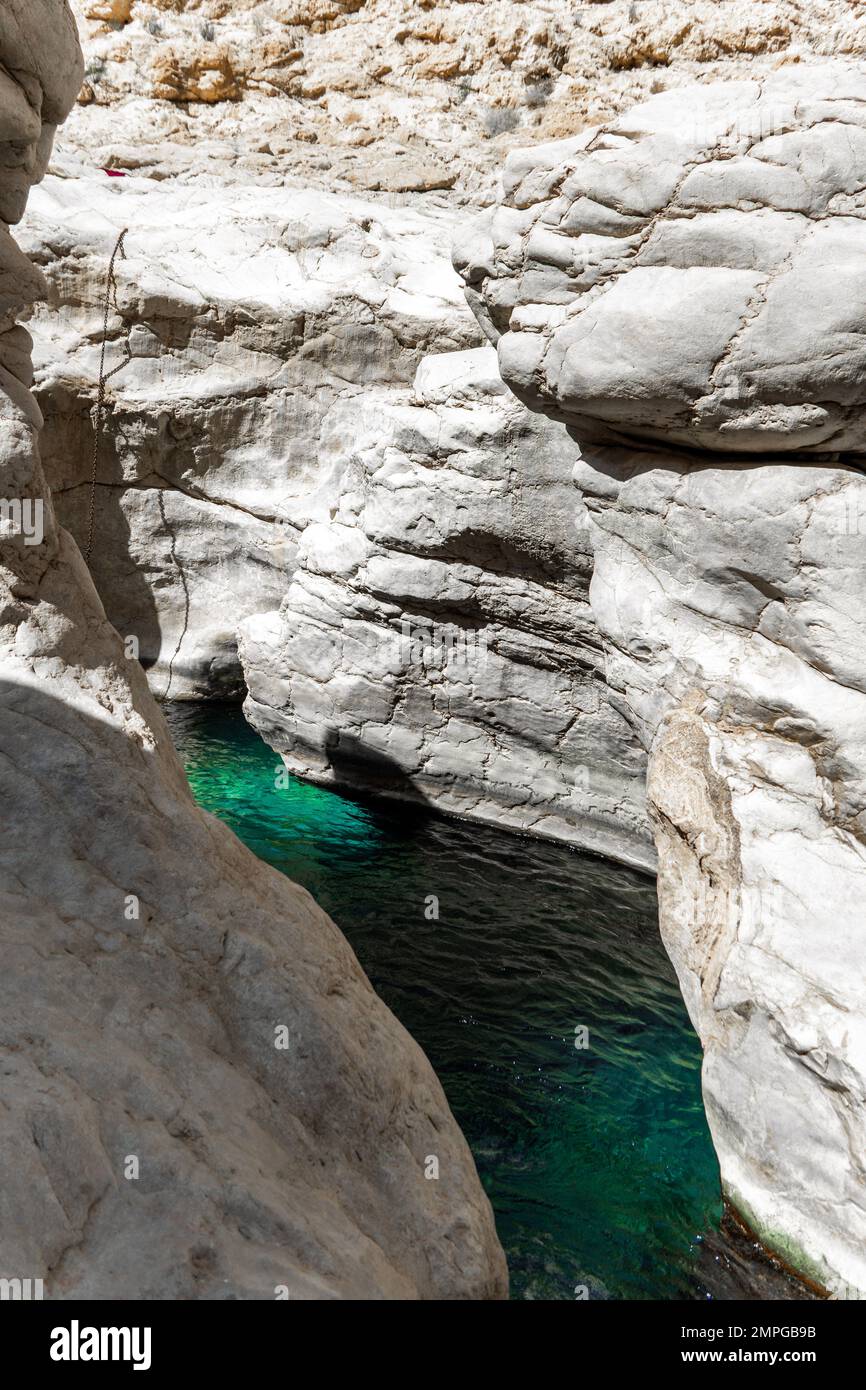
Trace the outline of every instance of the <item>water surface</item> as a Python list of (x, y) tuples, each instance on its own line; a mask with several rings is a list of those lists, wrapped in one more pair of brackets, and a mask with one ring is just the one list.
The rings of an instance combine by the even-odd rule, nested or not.
[(465, 1134), (495, 1211), (516, 1298), (571, 1299), (584, 1287), (592, 1298), (706, 1298), (719, 1254), (707, 1260), (703, 1237), (715, 1241), (721, 1213), (718, 1171), (700, 1100), (700, 1050), (658, 935), (654, 883), (637, 873), (564, 847), (448, 819), (422, 809), (358, 800), (291, 779), (284, 789), (274, 787), (278, 758), (247, 725), (238, 707), (176, 704), (166, 712), (198, 802), (227, 822), (255, 853), (309, 889), (345, 932), (376, 989), (427, 1052)]

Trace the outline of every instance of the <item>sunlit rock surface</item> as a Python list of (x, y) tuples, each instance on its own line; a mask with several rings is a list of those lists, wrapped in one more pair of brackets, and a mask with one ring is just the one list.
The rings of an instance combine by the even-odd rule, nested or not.
[(572, 472), (577, 451), (562, 431), (524, 410), (501, 385), (492, 348), (424, 358), (411, 391), (369, 392), (331, 415), (325, 455), (343, 458), (330, 518), (304, 531), (293, 578), (279, 611), (251, 618), (242, 628), (242, 653), (249, 692), (246, 714), (292, 770), (317, 780), (364, 787), (526, 832), (565, 839), (644, 867), (653, 863), (644, 809), (644, 760), (629, 724), (607, 694), (599, 638), (587, 599), (591, 562), (585, 529), (576, 526)]
[[(442, 3), (431, 10), (391, 1), (76, 0), (88, 45), (83, 93), (24, 241), (49, 276), (51, 313), (33, 321), (48, 468), (62, 519), (82, 536), (105, 267), (118, 230), (131, 226), (109, 352), (116, 362), (128, 327), (135, 363), (114, 379), (93, 570), (100, 596), (124, 634), (138, 635), (158, 695), (239, 693), (238, 628), (253, 689), (247, 709), (291, 765), (311, 775), (376, 786), (649, 862), (639, 794), (646, 749), (666, 936), (705, 1048), (707, 1105), (729, 1194), (772, 1246), (841, 1293), (864, 1289), (862, 967), (856, 911), (862, 864), (861, 566), (863, 77), (838, 63), (816, 71), (814, 56), (863, 52), (864, 13), (840, 0), (613, 4)], [(500, 394), (479, 342), (443, 261), (457, 207), (466, 210), (456, 259), (508, 383), (528, 405), (571, 427), (531, 420)], [(30, 151), (27, 173), (5, 171), (3, 217), (16, 217), (50, 150), (34, 108), (12, 92), (13, 139)], [(34, 424), (26, 335), (3, 334), (4, 388)], [(28, 265), (7, 247), (7, 328), (39, 289)], [(68, 64), (47, 85), (41, 114), (51, 126), (71, 104), (81, 67)], [(453, 629), (480, 635), (462, 665), (424, 652)], [(42, 2), (28, 7), (51, 55), (65, 39)], [(492, 177), (509, 147), (546, 142), (511, 159), (499, 200)], [(562, 482), (580, 448), (578, 492), (570, 505)]]
[(123, 365), (125, 342), (133, 358), (109, 383), (109, 411), (101, 441), (91, 572), (113, 625), (136, 638), (155, 693), (173, 698), (238, 696), (244, 687), (237, 655), (237, 627), (246, 616), (278, 607), (291, 579), (299, 537), (309, 522), (326, 519), (336, 502), (331, 477), (341, 460), (322, 451), (330, 416), (342, 401), (384, 387), (410, 384), (422, 354), (472, 345), (481, 339), (447, 258), (454, 220), (444, 212), (424, 214), (319, 192), (246, 187), (215, 197), (212, 189), (78, 174), (50, 177), (35, 193), (22, 232), (23, 244), (48, 277), (50, 297), (31, 324), (37, 361), (36, 391), (46, 422), (42, 447), (46, 470), (62, 522), (84, 546), (88, 531), (94, 426), (107, 268), (119, 232), (128, 227), (110, 319), (106, 367)]
[[(135, 641), (158, 697), (232, 697), (249, 688), (248, 713), (294, 770), (315, 778), (433, 802), (450, 811), (569, 841), (645, 866), (654, 863), (644, 803), (644, 757), (628, 723), (607, 697), (599, 641), (586, 597), (591, 566), (585, 532), (577, 525), (571, 473), (577, 452), (562, 432), (520, 407), (500, 383), (493, 354), (467, 307), (447, 253), (455, 218), (310, 192), (246, 188), (216, 200), (208, 188), (165, 189), (145, 180), (100, 180), (52, 177), (36, 192), (22, 235), (49, 280), (50, 299), (30, 323), (37, 351), (36, 390), (46, 422), (42, 453), (60, 517), (82, 544), (86, 543), (105, 273), (117, 233), (129, 225), (106, 358), (109, 368), (133, 357), (110, 382), (110, 411), (101, 441), (91, 571), (113, 625)], [(236, 648), (245, 631), (243, 672)]]
[(195, 0), (72, 0), (82, 28), (87, 60), (83, 93), (63, 136), (91, 164), (135, 171), (152, 178), (205, 181), (218, 188), (230, 182), (290, 183), (380, 196), (473, 201), (490, 193), (505, 149), (571, 135), (628, 109), (651, 93), (703, 79), (767, 77), (814, 54), (862, 54), (866, 40), (866, 12), (848, 0), (638, 0), (605, 0), (577, 5), (567, 0)]
[(648, 797), (658, 851), (661, 927), (705, 1050), (704, 1093), (727, 1194), (762, 1237), (796, 1267), (842, 1296), (866, 1293), (866, 1192), (862, 1162), (866, 1132), (866, 941), (859, 904), (866, 879), (866, 669), (863, 638), (866, 485), (862, 471), (862, 289), (866, 204), (866, 81), (857, 70), (834, 64), (784, 74), (763, 85), (738, 83), (660, 97), (596, 134), (515, 156), (505, 174), (502, 205), (461, 239), (456, 255), (482, 319), (497, 338), (500, 370), (525, 402), (566, 422), (583, 453), (574, 473), (595, 564), (589, 598), (605, 647), (607, 684), (620, 696), (649, 758)]
[(837, 87), (808, 70), (758, 81), (668, 93), (599, 130), (509, 157), (500, 201), (458, 245), (457, 262), (497, 348), (503, 377), (522, 398), (573, 425), (583, 437), (638, 438), (727, 452), (858, 451), (866, 447), (862, 417), (866, 394), (859, 308), (866, 282), (862, 261), (863, 170), (866, 165), (866, 77), (849, 68)]

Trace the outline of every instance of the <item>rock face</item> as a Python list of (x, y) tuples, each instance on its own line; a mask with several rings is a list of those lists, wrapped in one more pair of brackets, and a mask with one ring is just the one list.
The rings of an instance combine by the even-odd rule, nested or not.
[[(0, 1040), (4, 1056), (0, 1138), (6, 1163), (0, 1218), (0, 1271), (4, 1278), (43, 1278), (49, 1298), (478, 1298), (503, 1296), (507, 1279), (489, 1208), (466, 1147), (427, 1061), (373, 992), (341, 934), (305, 893), (256, 860), (225, 828), (196, 808), (143, 674), (107, 621), (79, 551), (56, 521), (37, 451), (38, 412), (29, 393), (29, 342), (14, 316), (40, 292), (40, 280), (4, 226), (0, 486), (4, 497), (0, 557), (0, 744), (3, 750), (0, 925), (3, 941)], [(41, 173), (53, 124), (62, 119), (81, 77), (75, 30), (64, 0), (5, 5), (0, 20), (0, 58), (6, 75), (0, 109), (13, 167), (0, 175), (4, 219), (20, 217), (27, 183)], [(425, 1179), (425, 1160), (439, 1159), (439, 1181)]]
[[(644, 803), (644, 757), (628, 724), (606, 697), (599, 642), (587, 599), (590, 568), (586, 536), (575, 527), (572, 473), (576, 451), (562, 432), (519, 406), (501, 385), (491, 348), (472, 349), (483, 339), (446, 254), (456, 221), (446, 210), (421, 212), (319, 193), (249, 187), (215, 197), (210, 189), (83, 176), (51, 176), (35, 194), (21, 238), (50, 283), (49, 303), (32, 317), (44, 464), (60, 519), (84, 547), (88, 533), (94, 424), (107, 264), (119, 230), (128, 226), (106, 361), (109, 368), (133, 358), (110, 382), (110, 417), (100, 451), (91, 572), (112, 623), (125, 639), (134, 637), (158, 698), (232, 698), (249, 688), (249, 716), (294, 770), (312, 778), (433, 802), (447, 810), (574, 842), (641, 866), (654, 863)], [(243, 673), (237, 652), (240, 631), (245, 634)]]
[(597, 133), (514, 157), (505, 175), (502, 205), (467, 235), (456, 254), (483, 321), (497, 338), (501, 373), (524, 401), (566, 422), (582, 448), (575, 476), (595, 558), (589, 599), (605, 645), (607, 681), (621, 697), (649, 757), (648, 797), (658, 850), (661, 926), (704, 1050), (704, 1095), (727, 1196), (771, 1247), (840, 1296), (866, 1295), (866, 1008), (866, 945), (858, 899), (866, 878), (866, 674), (863, 635), (866, 486), (862, 470), (862, 332), (866, 78), (835, 63), (763, 83), (714, 86), (657, 98)]
[(342, 461), (330, 480), (333, 502), (328, 519), (306, 527), (300, 542), (294, 574), (278, 612), (253, 616), (242, 626), (242, 657), (249, 690), (246, 715), (295, 773), (404, 798), (425, 800), (445, 811), (575, 843), (644, 867), (654, 863), (644, 814), (644, 762), (629, 725), (607, 695), (597, 629), (587, 601), (591, 565), (585, 530), (575, 529), (572, 472), (577, 452), (562, 431), (526, 411), (507, 394), (497, 373), (495, 354), (490, 347), (424, 358), (412, 390), (372, 391), (346, 400), (330, 414), (323, 455)]
[(637, 438), (726, 452), (861, 451), (866, 445), (862, 416), (866, 392), (858, 310), (866, 280), (861, 261), (862, 171), (866, 163), (866, 127), (859, 110), (866, 87), (853, 73), (841, 92), (828, 94), (807, 74), (664, 95), (600, 130), (510, 158), (500, 203), (458, 254), (461, 269), (490, 334), (497, 340), (502, 376), (522, 398), (571, 423), (581, 437)]
[[(108, 359), (117, 364), (127, 334), (134, 361), (110, 382), (111, 413), (100, 463), (93, 576), (111, 622), (137, 643), (157, 696), (238, 698), (250, 682), (249, 712), (293, 768), (308, 775), (430, 800), (446, 808), (557, 836), (648, 866), (653, 862), (643, 805), (643, 751), (603, 679), (601, 646), (587, 598), (589, 538), (569, 517), (567, 440), (479, 387), (473, 367), (461, 386), (456, 356), (429, 400), (423, 357), (476, 347), (482, 339), (443, 260), (461, 207), (492, 200), (492, 176), (508, 146), (576, 130), (693, 75), (759, 75), (778, 94), (756, 114), (745, 85), (739, 131), (727, 130), (725, 108), (683, 112), (670, 94), (670, 118), (639, 143), (586, 129), (573, 152), (593, 141), (597, 199), (534, 183), (560, 174), (561, 145), (514, 157), (506, 206), (495, 215), (497, 245), (520, 257), (530, 223), (525, 301), (501, 348), (509, 382), (518, 391), (543, 346), (552, 376), (524, 396), (555, 411), (561, 379), (583, 439), (603, 427), (708, 447), (785, 449), (794, 429), (804, 448), (857, 433), (857, 348), (845, 322), (847, 282), (825, 287), (840, 311), (825, 348), (847, 355), (847, 376), (831, 402), (809, 396), (810, 315), (796, 317), (774, 363), (766, 348), (782, 305), (774, 273), (789, 251), (799, 259), (793, 300), (815, 287), (820, 256), (846, 257), (838, 219), (823, 220), (830, 196), (807, 148), (782, 186), (773, 140), (797, 139), (774, 68), (812, 53), (856, 51), (863, 19), (836, 3), (649, 3), (490, 3), (245, 0), (73, 0), (87, 43), (86, 82), (48, 179), (27, 218), (23, 244), (50, 280), (49, 308), (34, 317), (37, 395), (46, 420), (42, 452), (61, 521), (81, 543), (86, 535), (104, 273), (118, 230), (129, 225)], [(484, 238), (465, 253), (476, 307), (507, 320), (510, 272), (486, 271), (491, 244)], [(636, 240), (652, 317), (633, 314), (617, 286)], [(430, 686), (430, 656), (454, 639), (469, 659)], [(726, 328), (756, 310), (753, 329), (724, 352)], [(395, 487), (373, 444), (409, 462)], [(446, 455), (438, 440), (443, 418), (460, 426), (461, 442)], [(757, 364), (762, 380), (744, 411), (737, 394)], [(834, 169), (844, 162), (849, 126), (834, 126)], [(327, 566), (345, 538), (349, 565), (338, 577)], [(315, 672), (301, 652), (305, 633), (316, 634)], [(677, 183), (681, 219), (662, 218)], [(236, 649), (245, 624), (246, 678)], [(580, 286), (582, 313), (565, 313)], [(741, 204), (757, 184), (760, 208)]]
[(342, 400), (411, 381), (422, 354), (474, 345), (480, 337), (447, 257), (454, 220), (444, 212), (419, 213), (322, 193), (248, 187), (215, 196), (210, 188), (169, 188), (145, 179), (112, 180), (60, 164), (34, 196), (22, 234), (23, 245), (50, 282), (49, 303), (31, 321), (37, 362), (36, 393), (46, 421), (41, 450), (60, 519), (83, 547), (88, 533), (94, 425), (107, 267), (118, 233), (128, 226), (106, 359), (108, 370), (123, 363), (126, 342), (133, 360), (110, 381), (110, 415), (101, 444), (91, 572), (114, 627), (137, 640), (155, 692), (162, 698), (239, 697), (243, 687), (236, 632), (243, 618), (278, 607), (289, 584), (299, 537), (309, 522), (326, 520), (335, 501), (331, 481), (338, 459), (322, 450), (328, 421)]
[[(662, 928), (705, 1050), (704, 1090), (727, 1195), (772, 1247), (840, 1295), (866, 1293), (864, 958), (857, 913), (866, 808), (862, 643), (864, 78), (844, 65), (800, 61), (862, 51), (866, 15), (839, 0), (691, 1), (403, 4), (401, 0), (74, 0), (89, 42), (82, 98), (22, 237), (48, 279), (49, 307), (33, 317), (46, 468), (61, 522), (84, 537), (104, 271), (119, 229), (130, 226), (109, 350), (114, 365), (128, 331), (133, 364), (113, 380), (110, 440), (100, 462), (95, 584), (116, 628), (138, 639), (157, 694), (238, 695), (240, 629), (251, 718), (294, 770), (568, 840), (649, 866), (643, 773), (659, 855)], [(299, 1294), (493, 1295), (504, 1281), (487, 1208), (430, 1070), (371, 993), (343, 941), (311, 904), (195, 811), (137, 667), (126, 661), (67, 532), (57, 529), (34, 451), (29, 342), (14, 320), (43, 289), (5, 231), (1, 396), (10, 421), (2, 458), (10, 499), (47, 500), (45, 540), (26, 549), (7, 508), (6, 746), (19, 766), (4, 846), (23, 866), (5, 888), (17, 923), (3, 1015), (18, 1070), (9, 1142), (19, 1151), (14, 1267), (51, 1270), (55, 1292), (120, 1290), (266, 1296), (280, 1283)], [(0, 16), (10, 161), (0, 180), (0, 217), (16, 222), (81, 77), (61, 0), (16, 0)], [(505, 394), (443, 258), (458, 207), (485, 205), (503, 152), (532, 140), (507, 163), (502, 196), (458, 245), (456, 263), (515, 400)], [(449, 1182), (417, 1184), (425, 1149), (448, 1157)], [(198, 1193), (182, 1227), (172, 1217), (181, 1184)], [(124, 1155), (143, 1155), (139, 1184), (118, 1179)], [(287, 1019), (289, 1054), (272, 1049), (273, 1028)], [(393, 1096), (390, 1131), (380, 1132), (379, 1095)], [(52, 1112), (34, 1111), (32, 1098), (51, 1084)], [(133, 1271), (111, 1242), (143, 1253)]]

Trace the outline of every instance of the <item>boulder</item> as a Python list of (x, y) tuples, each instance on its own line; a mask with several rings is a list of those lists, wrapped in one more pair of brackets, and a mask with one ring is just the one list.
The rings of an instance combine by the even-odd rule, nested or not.
[(502, 198), (458, 245), (455, 260), (497, 346), (502, 376), (520, 398), (573, 426), (582, 439), (644, 440), (731, 453), (820, 453), (864, 450), (865, 356), (858, 325), (866, 278), (862, 262), (863, 169), (866, 164), (866, 76), (843, 65), (832, 87), (808, 68), (769, 79), (665, 93), (601, 129), (511, 155), (505, 166)]

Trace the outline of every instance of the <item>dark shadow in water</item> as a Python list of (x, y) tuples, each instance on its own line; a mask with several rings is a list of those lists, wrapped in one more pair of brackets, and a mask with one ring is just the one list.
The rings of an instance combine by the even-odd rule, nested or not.
[(351, 733), (331, 729), (326, 733), (325, 750), (336, 777), (342, 786), (370, 797), (386, 792), (422, 807), (430, 805), (427, 799), (398, 763), (385, 753), (371, 747)]

